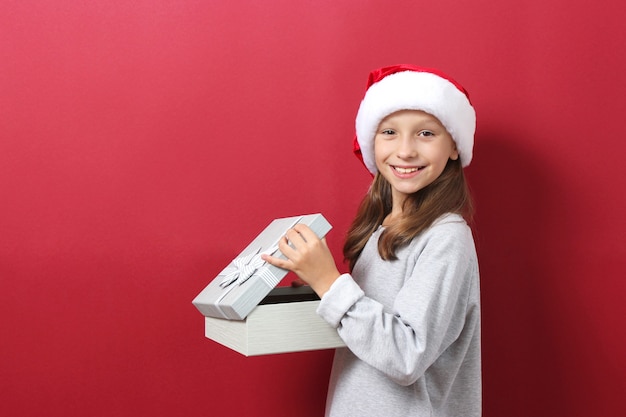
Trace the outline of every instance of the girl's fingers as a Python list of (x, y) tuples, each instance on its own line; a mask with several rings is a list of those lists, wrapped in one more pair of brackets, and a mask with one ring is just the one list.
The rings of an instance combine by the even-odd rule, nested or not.
[(301, 232), (294, 228), (292, 228), (287, 231), (285, 235), (285, 238), (296, 248), (306, 243), (307, 239), (302, 235), (301, 236)]
[(286, 260), (268, 255), (262, 255), (261, 258), (266, 262), (272, 265), (283, 269), (287, 269), (290, 270), (289, 266), (290, 264), (288, 260)]
[(293, 228), (293, 230), (297, 232), (305, 242), (312, 242), (319, 239), (317, 236), (307, 225), (298, 223)]
[[(293, 241), (295, 238), (284, 236), (279, 242), (278, 247), (281, 252), (290, 260), (297, 252), (297, 243)], [(290, 244), (291, 241), (291, 246)]]

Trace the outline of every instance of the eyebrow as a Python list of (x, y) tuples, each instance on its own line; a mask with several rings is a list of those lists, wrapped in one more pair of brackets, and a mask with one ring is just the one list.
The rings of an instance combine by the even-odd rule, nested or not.
[[(412, 128), (416, 127), (420, 130), (424, 129), (428, 129), (433, 130), (441, 129), (445, 130), (445, 127), (441, 124), (433, 120), (426, 120), (413, 124)], [(388, 121), (381, 122), (378, 128), (379, 130), (386, 129), (394, 129), (394, 130), (398, 128), (398, 124)]]

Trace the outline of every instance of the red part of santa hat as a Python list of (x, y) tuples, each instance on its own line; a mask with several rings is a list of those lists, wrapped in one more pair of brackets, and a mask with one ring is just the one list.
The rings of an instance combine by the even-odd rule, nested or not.
[(356, 136), (354, 142), (354, 152), (372, 174), (377, 172), (374, 156), (374, 138), (380, 122), (388, 115), (401, 110), (420, 110), (435, 116), (451, 135), (456, 144), (463, 167), (469, 166), (472, 158), (476, 118), (474, 109), (471, 104), (468, 92), (458, 83), (441, 71), (407, 64), (378, 68), (369, 74), (366, 92), (358, 111), (356, 119)]

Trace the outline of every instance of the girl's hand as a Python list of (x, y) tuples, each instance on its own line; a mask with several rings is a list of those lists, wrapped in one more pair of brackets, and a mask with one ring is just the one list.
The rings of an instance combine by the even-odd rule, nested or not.
[(337, 268), (333, 257), (324, 239), (319, 239), (315, 233), (307, 226), (303, 224), (297, 224), (289, 230), (280, 241), (278, 246), (281, 252), (286, 256), (286, 260), (268, 255), (262, 255), (262, 259), (272, 265), (294, 272), (314, 290), (321, 298), (337, 278), (341, 275)]

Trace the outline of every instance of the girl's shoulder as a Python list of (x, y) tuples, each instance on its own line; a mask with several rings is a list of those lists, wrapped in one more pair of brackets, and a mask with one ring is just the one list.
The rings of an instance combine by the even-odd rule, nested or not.
[(455, 213), (445, 213), (433, 222), (433, 226), (438, 224), (455, 223), (459, 223), (466, 224), (466, 222), (464, 218), (459, 214)]
[(432, 231), (444, 228), (454, 230), (454, 229), (461, 230), (468, 230), (469, 228), (468, 224), (462, 216), (456, 213), (446, 213), (433, 222), (433, 224), (425, 231)]
[(467, 246), (474, 241), (471, 229), (465, 220), (461, 215), (454, 213), (447, 213), (438, 218), (433, 224), (419, 235), (414, 238), (410, 245), (414, 248), (423, 248), (426, 244), (435, 245), (450, 246), (454, 247), (459, 246)]

